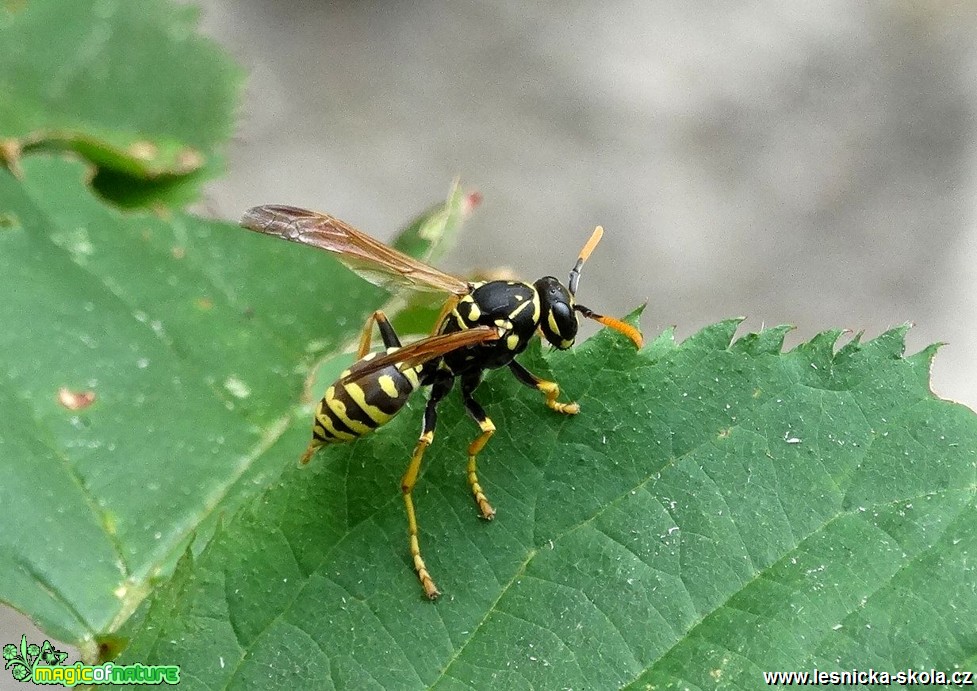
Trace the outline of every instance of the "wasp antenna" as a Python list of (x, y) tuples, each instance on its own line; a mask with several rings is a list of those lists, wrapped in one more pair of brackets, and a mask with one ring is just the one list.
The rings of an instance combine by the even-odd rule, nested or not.
[(637, 348), (642, 348), (644, 343), (642, 334), (638, 329), (633, 326), (615, 318), (598, 314), (587, 308), (581, 305), (575, 305), (574, 309), (580, 312), (586, 317), (594, 320), (618, 332), (627, 337), (634, 342)]
[(603, 227), (598, 225), (581, 251), (578, 257), (578, 263), (581, 264), (588, 259), (590, 255), (600, 241), (603, 234)]
[(603, 232), (602, 226), (596, 226), (595, 230), (582, 249), (574, 266), (570, 272), (568, 284), (569, 292), (575, 296), (579, 281), (581, 268), (602, 238)]

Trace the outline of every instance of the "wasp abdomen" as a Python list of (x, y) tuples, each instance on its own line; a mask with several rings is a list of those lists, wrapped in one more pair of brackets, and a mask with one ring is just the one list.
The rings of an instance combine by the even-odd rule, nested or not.
[[(410, 396), (420, 385), (419, 372), (422, 367), (390, 366), (347, 383), (343, 381), (379, 354), (370, 353), (341, 374), (339, 379), (329, 387), (317, 407), (313, 432), (314, 439), (322, 444), (352, 441), (378, 428), (390, 420), (403, 408)], [(386, 354), (396, 352), (398, 348), (388, 348)]]

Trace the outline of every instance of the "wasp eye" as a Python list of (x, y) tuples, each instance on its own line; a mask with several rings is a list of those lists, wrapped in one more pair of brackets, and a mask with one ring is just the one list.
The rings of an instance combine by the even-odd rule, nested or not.
[(567, 302), (559, 301), (551, 304), (547, 315), (546, 322), (543, 326), (544, 335), (549, 342), (559, 349), (567, 349), (573, 344), (577, 331), (577, 323), (576, 316)]
[(564, 302), (556, 302), (551, 305), (551, 312), (558, 327), (558, 330), (562, 333), (566, 333), (569, 320), (576, 324), (575, 318), (568, 304)]
[(560, 349), (566, 349), (572, 345), (577, 332), (577, 319), (572, 307), (573, 299), (564, 286), (556, 279), (552, 277), (545, 277), (537, 281), (534, 285), (539, 295), (542, 311), (539, 325), (545, 339), (554, 346)]

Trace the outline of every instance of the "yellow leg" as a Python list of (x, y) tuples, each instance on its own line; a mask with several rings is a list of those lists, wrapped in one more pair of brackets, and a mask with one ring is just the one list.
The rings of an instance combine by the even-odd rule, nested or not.
[(542, 392), (546, 397), (546, 406), (558, 412), (566, 414), (577, 414), (580, 410), (579, 404), (575, 402), (563, 403), (556, 400), (560, 394), (560, 390), (559, 385), (555, 382), (544, 380), (539, 380), (536, 384), (536, 388)]
[(315, 453), (323, 444), (314, 438), (308, 445), (305, 451), (299, 461), (299, 465), (307, 465)]
[(439, 332), (443, 322), (447, 316), (459, 303), (459, 296), (452, 296), (444, 303), (432, 330), (432, 335), (437, 335)]
[(577, 414), (580, 410), (580, 406), (576, 402), (562, 403), (556, 400), (560, 394), (560, 386), (555, 382), (544, 380), (529, 371), (513, 359), (509, 365), (510, 369), (519, 381), (530, 387), (537, 389), (546, 396), (546, 406), (553, 410), (565, 414)]
[(362, 332), (357, 353), (357, 360), (361, 359), (370, 351), (372, 339), (372, 329), (375, 322), (379, 311), (368, 317)]
[(381, 337), (386, 348), (395, 347), (400, 347), (401, 344), (383, 311), (377, 310), (367, 319), (362, 332), (357, 353), (357, 360), (360, 360), (370, 352), (372, 340), (372, 329), (374, 325), (378, 326), (381, 333)]
[(468, 449), (469, 458), (467, 467), (468, 481), (483, 518), (490, 521), (495, 515), (495, 510), (489, 503), (478, 481), (476, 460), (478, 454), (484, 447), (496, 430), (494, 423), (486, 417), (478, 422), (483, 433), (471, 443)]
[(402, 479), (402, 489), (408, 520), (409, 544), (414, 567), (426, 596), (432, 600), (436, 599), (440, 594), (426, 567), (420, 552), (418, 537), (418, 528), (415, 511), (412, 499), (412, 491), (415, 486), (424, 452), (433, 440), (433, 431), (422, 434), (412, 455), (410, 463)]

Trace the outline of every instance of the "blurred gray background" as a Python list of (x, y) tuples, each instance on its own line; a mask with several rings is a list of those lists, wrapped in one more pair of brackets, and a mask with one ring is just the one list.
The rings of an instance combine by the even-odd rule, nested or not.
[(250, 74), (238, 135), (230, 148), (229, 175), (210, 186), (206, 212), (233, 220), (255, 203), (287, 203), (328, 211), (383, 239), (421, 208), (443, 197), (453, 176), (484, 193), (484, 201), (444, 268), (458, 271), (508, 264), (524, 278), (565, 274), (594, 224), (605, 225), (605, 239), (586, 267), (580, 300), (597, 310), (620, 315), (648, 300), (642, 326), (649, 337), (674, 324), (680, 337), (727, 316), (747, 316), (746, 329), (788, 322), (798, 327), (789, 344), (835, 326), (874, 335), (911, 320), (910, 349), (945, 340), (934, 367), (934, 389), (940, 395), (977, 407), (977, 297), (973, 267), (977, 258), (977, 40), (974, 3), (890, 2), (751, 3), (595, 2), (275, 2), (211, 0), (204, 2), (203, 30), (227, 48)]
[[(328, 211), (385, 240), (412, 215), (443, 197), (455, 175), (485, 198), (444, 268), (461, 271), (505, 265), (531, 280), (549, 272), (563, 278), (594, 225), (605, 225), (605, 240), (585, 268), (580, 300), (598, 311), (621, 315), (647, 300), (642, 326), (649, 338), (673, 324), (681, 338), (723, 317), (746, 316), (745, 330), (789, 322), (797, 326), (790, 345), (835, 326), (874, 335), (911, 320), (910, 350), (945, 340), (934, 367), (934, 391), (977, 408), (977, 224), (977, 40), (974, 3), (890, 2), (749, 3), (599, 2), (288, 2), (205, 0), (201, 28), (229, 50), (250, 75), (237, 136), (229, 148), (229, 175), (210, 185), (202, 212), (231, 220), (256, 203), (286, 203)], [(25, 624), (7, 621), (2, 642), (19, 638)]]

